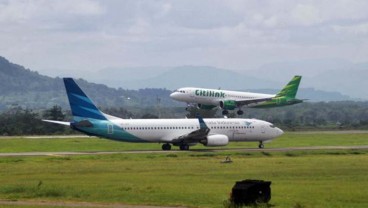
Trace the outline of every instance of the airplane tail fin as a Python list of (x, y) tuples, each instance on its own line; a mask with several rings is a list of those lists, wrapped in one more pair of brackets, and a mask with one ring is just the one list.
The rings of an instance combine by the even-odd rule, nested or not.
[(101, 120), (107, 120), (105, 116), (93, 103), (80, 88), (75, 82), (72, 78), (63, 78), (64, 83), (69, 101), (69, 102), (74, 120), (81, 120), (84, 118), (89, 118)]
[(284, 97), (295, 98), (295, 97), (297, 93), (298, 89), (302, 76), (294, 76), (293, 78), (280, 92), (276, 94), (276, 97)]

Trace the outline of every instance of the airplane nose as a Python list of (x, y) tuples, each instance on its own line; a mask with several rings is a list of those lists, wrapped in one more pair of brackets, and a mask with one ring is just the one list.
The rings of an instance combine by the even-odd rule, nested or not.
[(170, 97), (175, 100), (178, 100), (180, 97), (178, 92), (174, 92), (170, 94)]
[(275, 128), (277, 129), (277, 134), (276, 132), (277, 136), (279, 136), (283, 135), (284, 131), (279, 128)]

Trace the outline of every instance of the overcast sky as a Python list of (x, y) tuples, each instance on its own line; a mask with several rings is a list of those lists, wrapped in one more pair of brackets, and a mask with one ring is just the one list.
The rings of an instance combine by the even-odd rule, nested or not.
[(368, 62), (368, 0), (336, 0), (332, 1), (314, 0), (307, 1), (283, 0), (225, 0), (157, 0), (153, 1), (125, 0), (0, 0), (0, 55), (13, 62), (42, 73), (56, 69), (81, 70), (97, 70), (110, 67), (157, 66), (205, 65), (237, 70), (254, 69), (261, 65), (278, 61), (292, 61), (310, 59), (341, 58), (354, 62)]

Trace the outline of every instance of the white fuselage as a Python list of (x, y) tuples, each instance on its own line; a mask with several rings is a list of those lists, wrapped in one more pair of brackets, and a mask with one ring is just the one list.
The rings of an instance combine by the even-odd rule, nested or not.
[[(108, 119), (114, 124), (128, 133), (142, 140), (142, 142), (167, 142), (169, 143), (173, 140), (183, 135), (188, 134), (200, 128), (200, 125), (198, 119), (117, 119)], [(203, 119), (210, 130), (209, 135), (226, 135), (229, 139), (229, 141), (262, 141), (271, 140), (283, 134), (282, 130), (265, 121), (254, 119)]]
[(210, 105), (219, 106), (220, 101), (229, 100), (239, 101), (240, 100), (248, 100), (266, 98), (271, 98), (276, 96), (273, 94), (268, 94), (234, 91), (201, 88), (186, 87), (175, 90), (170, 96), (170, 97), (178, 101), (189, 103), (198, 103), (206, 105)]

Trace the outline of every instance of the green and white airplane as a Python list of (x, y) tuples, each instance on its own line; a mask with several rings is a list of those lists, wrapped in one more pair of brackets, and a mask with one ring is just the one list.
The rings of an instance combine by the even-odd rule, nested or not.
[(238, 109), (237, 114), (242, 116), (243, 112), (241, 108), (244, 106), (255, 108), (263, 108), (276, 107), (295, 104), (303, 102), (303, 100), (295, 98), (297, 93), (302, 76), (294, 76), (292, 80), (278, 93), (274, 95), (272, 94), (267, 94), (247, 92), (234, 91), (211, 89), (188, 87), (178, 89), (173, 92), (170, 97), (178, 101), (185, 102), (190, 106), (197, 105), (198, 108), (203, 109), (211, 109), (219, 107), (224, 111), (222, 111), (223, 115), (229, 114), (228, 111), (231, 110)]
[(272, 124), (265, 121), (254, 119), (228, 119), (224, 118), (218, 119), (202, 119), (199, 115), (197, 119), (123, 119), (106, 114), (100, 111), (79, 87), (72, 78), (63, 78), (72, 113), (73, 119), (71, 122), (48, 120), (43, 121), (70, 126), (73, 129), (89, 135), (96, 136), (118, 141), (131, 142), (162, 143), (162, 150), (170, 150), (172, 145), (179, 146), (181, 150), (189, 150), (189, 146), (195, 145), (199, 143), (209, 147), (216, 146), (225, 146), (231, 141), (252, 141), (259, 142), (259, 148), (264, 148), (264, 142), (269, 141), (283, 134), (283, 131)]

